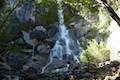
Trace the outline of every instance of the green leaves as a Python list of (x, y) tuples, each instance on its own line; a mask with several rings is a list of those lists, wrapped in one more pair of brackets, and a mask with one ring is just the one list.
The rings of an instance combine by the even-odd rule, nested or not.
[[(70, 6), (78, 11), (78, 14), (85, 16), (89, 13), (87, 12), (91, 12), (91, 14), (96, 14), (97, 10), (98, 12), (98, 7), (96, 5), (96, 1), (94, 0), (64, 0), (64, 3), (70, 5)], [(85, 13), (86, 11), (86, 15)]]
[(93, 62), (98, 63), (109, 59), (109, 49), (107, 48), (105, 43), (101, 41), (99, 44), (94, 38), (93, 40), (88, 42), (88, 45), (86, 50), (82, 52), (80, 57), (81, 59), (81, 61), (86, 62)]

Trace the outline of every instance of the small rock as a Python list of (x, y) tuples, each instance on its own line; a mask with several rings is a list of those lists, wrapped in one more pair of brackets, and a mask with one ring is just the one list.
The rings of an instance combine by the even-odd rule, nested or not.
[(50, 48), (49, 45), (41, 44), (42, 45), (38, 45), (37, 50), (39, 53), (45, 53), (45, 54), (50, 52)]

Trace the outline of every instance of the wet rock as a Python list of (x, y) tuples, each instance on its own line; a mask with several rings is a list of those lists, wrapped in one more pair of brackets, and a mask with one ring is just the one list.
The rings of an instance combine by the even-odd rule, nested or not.
[(7, 62), (6, 62), (11, 68), (12, 72), (10, 72), (16, 74), (14, 75), (19, 75), (21, 70), (22, 70), (23, 65), (26, 63), (29, 57), (30, 56), (22, 53), (13, 52), (9, 52), (9, 54), (7, 56)]
[(58, 32), (58, 27), (57, 26), (59, 25), (54, 24), (56, 25), (52, 25), (48, 26), (48, 37), (50, 38), (54, 38), (55, 37), (57, 32)]
[(42, 44), (37, 46), (37, 50), (39, 53), (43, 53), (48, 54), (50, 51), (50, 46), (48, 45)]
[(13, 75), (15, 76), (8, 75), (5, 75), (5, 78), (2, 80), (20, 80), (20, 77), (18, 76)]
[(18, 44), (25, 44), (24, 40), (21, 38), (18, 39), (13, 43)]
[(63, 60), (53, 59), (53, 62), (49, 64), (48, 62), (49, 65), (46, 67), (45, 72), (47, 71), (48, 72), (59, 72), (63, 71), (63, 72), (67, 70), (65, 69), (69, 70), (67, 68), (70, 66), (67, 67), (68, 64)]
[(28, 54), (33, 52), (33, 49), (31, 48), (29, 49), (22, 49), (21, 52), (26, 53)]
[(24, 41), (28, 44), (32, 46), (36, 45), (35, 42), (37, 42), (36, 39), (31, 39), (30, 36), (30, 32), (28, 32), (22, 31)]
[[(78, 22), (74, 22), (70, 23), (71, 28), (70, 31), (71, 38), (72, 36), (74, 40), (75, 39), (79, 40), (80, 38), (84, 36), (84, 34), (86, 34), (90, 28), (89, 29), (89, 24), (90, 24), (87, 20), (83, 19), (79, 19), (79, 20), (76, 21)], [(74, 19), (73, 18), (73, 20), (74, 20)]]
[(31, 39), (44, 40), (48, 37), (47, 34), (46, 30), (47, 31), (43, 26), (36, 26), (34, 30), (30, 33), (30, 37)]
[(44, 40), (48, 38), (47, 31), (46, 33), (47, 30), (42, 26), (36, 26), (33, 30), (28, 32), (22, 31), (23, 37), (26, 43), (30, 45), (34, 46), (38, 44), (38, 41), (44, 42)]
[(0, 63), (0, 78), (1, 80), (7, 76), (4, 75), (9, 75), (10, 73), (11, 68), (8, 64), (1, 62)]
[(110, 64), (111, 67), (115, 67), (116, 68), (120, 66), (120, 62), (116, 61), (112, 61)]
[(30, 78), (30, 80), (34, 78), (36, 80), (38, 79), (36, 79), (37, 75), (37, 70), (31, 67), (30, 68), (25, 70), (21, 71), (21, 76), (23, 80), (29, 80)]
[(85, 72), (82, 76), (85, 78), (91, 78), (92, 77), (91, 73), (86, 72), (86, 74)]
[(31, 70), (38, 72), (41, 71), (41, 70), (43, 66), (44, 65), (48, 62), (46, 62), (47, 56), (41, 56), (37, 55), (35, 56), (34, 56), (30, 58), (29, 58), (27, 63), (23, 65), (23, 70), (22, 68), (23, 73), (27, 73), (25, 72)]
[(77, 40), (81, 37), (80, 30), (79, 28), (75, 28), (70, 30), (70, 35), (73, 39)]

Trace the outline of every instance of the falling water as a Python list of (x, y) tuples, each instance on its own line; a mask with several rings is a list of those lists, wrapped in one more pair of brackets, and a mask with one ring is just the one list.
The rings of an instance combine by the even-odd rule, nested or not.
[[(21, 5), (19, 0), (6, 0), (7, 7), (11, 7), (12, 9), (16, 8), (15, 9), (13, 12), (13, 14), (12, 14), (16, 21), (20, 22), (20, 23), (24, 22), (22, 23), (29, 21), (35, 22), (35, 14), (34, 16), (35, 12), (35, 8), (36, 8), (35, 4), (35, 0), (30, 1), (28, 0), (24, 0)], [(28, 42), (28, 44), (33, 46), (33, 51), (32, 49), (33, 53), (32, 51), (32, 58), (34, 55), (34, 50), (35, 46), (34, 42), (30, 39), (30, 35), (29, 32), (22, 31), (23, 37), (26, 42), (27, 44)], [(18, 4), (20, 5), (17, 5)]]
[(49, 63), (44, 67), (43, 66), (42, 72), (44, 72), (47, 67), (52, 63), (54, 59), (62, 60), (66, 59), (73, 62), (79, 63), (80, 62), (79, 58), (79, 54), (81, 49), (79, 43), (79, 41), (76, 41), (72, 40), (70, 36), (69, 37), (69, 32), (66, 27), (64, 23), (64, 18), (63, 11), (61, 3), (61, 0), (58, 0), (58, 11), (59, 25), (59, 30), (57, 38), (58, 36), (58, 38), (56, 42), (54, 47), (53, 48), (50, 53), (49, 59)]
[[(33, 22), (35, 22), (35, 15), (34, 14), (35, 13), (35, 0), (32, 1), (26, 0), (25, 1), (24, 0), (22, 4), (21, 5), (19, 0), (9, 0), (8, 1), (6, 0), (7, 7), (13, 8), (16, 7), (14, 11), (13, 11), (13, 15), (15, 17), (15, 19), (19, 20), (19, 22), (25, 22), (25, 21), (32, 20)], [(19, 4), (19, 5), (18, 5)], [(17, 6), (17, 7), (16, 6)]]

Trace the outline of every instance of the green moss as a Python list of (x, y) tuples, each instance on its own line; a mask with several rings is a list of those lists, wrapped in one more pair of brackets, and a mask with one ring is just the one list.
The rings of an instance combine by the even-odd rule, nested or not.
[(57, 20), (57, 6), (55, 2), (46, 0), (45, 1), (43, 0), (37, 7), (39, 11), (38, 12), (37, 14), (39, 18), (42, 22), (47, 24), (47, 25), (55, 23)]
[(72, 13), (71, 15), (70, 11), (64, 11), (64, 17), (66, 24), (68, 21), (69, 23), (72, 17)]
[(10, 51), (20, 52), (22, 48), (23, 49), (27, 47), (23, 45), (15, 45), (7, 44), (5, 45), (0, 46), (0, 48), (1, 50)]
[[(46, 1), (48, 0), (42, 2), (38, 5), (39, 11), (40, 12), (36, 14), (38, 15), (40, 20), (43, 20), (40, 22), (46, 23), (47, 25), (51, 24), (55, 24), (53, 23), (58, 22), (58, 14), (56, 13), (58, 13), (57, 9), (58, 11), (57, 6), (58, 6), (56, 2), (54, 1)], [(64, 14), (65, 23), (69, 22), (72, 16), (71, 13), (68, 8), (65, 8), (64, 10), (64, 7), (66, 7), (63, 3)]]

